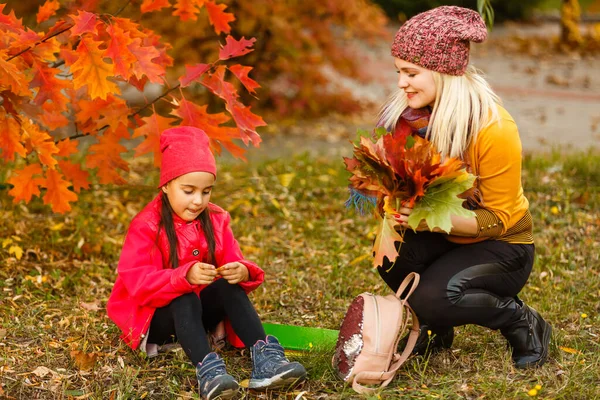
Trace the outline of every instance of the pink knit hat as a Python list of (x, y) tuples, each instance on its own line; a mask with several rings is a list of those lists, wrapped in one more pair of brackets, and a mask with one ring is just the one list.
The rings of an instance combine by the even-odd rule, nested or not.
[(160, 173), (160, 182), (159, 187), (178, 177), (187, 173), (200, 171), (212, 173), (216, 178), (216, 166), (215, 159), (210, 149), (209, 139), (203, 130), (194, 127), (186, 126), (180, 126), (164, 130), (160, 137), (160, 150), (162, 154), (162, 161)]
[(419, 14), (413, 17), (403, 24), (396, 34), (391, 51), (393, 56), (431, 70), (451, 75), (463, 75), (468, 64), (469, 56), (470, 41), (479, 43), (484, 41), (488, 35), (485, 23), (479, 14), (472, 10), (455, 6), (442, 6)]

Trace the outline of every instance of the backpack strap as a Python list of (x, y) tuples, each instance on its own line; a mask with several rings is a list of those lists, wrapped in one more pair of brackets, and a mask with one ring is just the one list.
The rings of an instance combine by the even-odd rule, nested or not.
[[(420, 280), (420, 275), (414, 272), (410, 272), (405, 278), (396, 292), (396, 297), (404, 301), (406, 301), (414, 291), (418, 285)], [(401, 296), (410, 284), (411, 285), (409, 290), (405, 297), (402, 299)]]
[[(406, 304), (406, 300), (402, 300), (404, 306), (410, 313), (412, 317), (412, 324), (407, 344), (402, 353), (403, 354), (394, 354), (392, 362), (388, 371), (366, 371), (360, 372), (354, 376), (352, 383), (352, 387), (358, 394), (371, 394), (380, 389), (387, 386), (393, 379), (401, 365), (410, 357), (415, 346), (419, 333), (420, 326), (416, 315), (410, 306)], [(375, 380), (382, 381), (381, 385), (376, 388), (366, 387), (358, 382), (362, 380)], [(401, 329), (395, 344), (395, 349), (401, 337), (406, 328), (408, 321), (408, 314), (403, 320)], [(418, 284), (418, 273), (415, 280)], [(411, 292), (415, 289), (412, 287)]]

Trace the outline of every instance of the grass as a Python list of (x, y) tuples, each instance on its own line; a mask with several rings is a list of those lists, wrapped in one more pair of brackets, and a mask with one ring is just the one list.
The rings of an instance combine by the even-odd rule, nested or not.
[[(0, 335), (0, 397), (22, 399), (197, 399), (194, 372), (181, 350), (150, 360), (124, 346), (104, 309), (114, 278), (120, 247), (130, 219), (155, 195), (156, 173), (142, 160), (134, 163), (127, 187), (98, 186), (84, 193), (69, 215), (52, 215), (37, 199), (27, 205), (13, 205), (5, 190), (0, 191)], [(549, 362), (538, 370), (515, 371), (501, 334), (476, 326), (458, 327), (454, 348), (428, 358), (410, 358), (388, 388), (369, 398), (420, 399), (516, 399), (529, 397), (528, 391), (541, 384), (537, 397), (559, 399), (590, 399), (600, 397), (599, 305), (600, 301), (600, 196), (600, 154), (591, 151), (572, 154), (527, 155), (524, 161), (524, 184), (534, 217), (537, 254), (535, 268), (521, 296), (553, 324), (554, 332)], [(254, 260), (267, 271), (266, 283), (251, 296), (263, 321), (337, 329), (351, 298), (366, 290), (383, 294), (387, 289), (364, 255), (369, 254), (375, 221), (344, 209), (347, 178), (340, 159), (304, 155), (287, 159), (222, 165), (213, 201), (232, 212), (234, 232), (247, 258)], [(310, 380), (294, 391), (261, 393), (242, 391), (240, 397), (251, 399), (301, 398), (314, 399), (363, 398), (335, 378), (330, 366), (331, 351), (321, 349), (302, 355), (291, 355), (306, 364)], [(230, 372), (241, 380), (248, 377), (251, 367), (247, 351), (228, 350), (224, 353)], [(25, 251), (20, 261), (15, 258), (14, 245)]]

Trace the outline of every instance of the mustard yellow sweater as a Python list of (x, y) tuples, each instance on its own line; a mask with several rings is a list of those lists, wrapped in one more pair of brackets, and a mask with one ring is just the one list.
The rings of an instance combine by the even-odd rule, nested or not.
[[(475, 210), (479, 230), (478, 239), (489, 239), (505, 241), (510, 243), (533, 244), (532, 225), (532, 219), (529, 209), (529, 203), (524, 195), (521, 179), (522, 147), (517, 126), (510, 114), (503, 107), (499, 107), (499, 120), (481, 131), (467, 149), (471, 172), (478, 177), (476, 184), (481, 194), (483, 202), (483, 208)], [(469, 242), (455, 236), (448, 236), (449, 241), (464, 242)]]

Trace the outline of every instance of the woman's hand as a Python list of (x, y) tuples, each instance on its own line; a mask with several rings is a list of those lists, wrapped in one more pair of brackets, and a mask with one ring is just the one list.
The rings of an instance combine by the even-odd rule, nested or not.
[[(408, 219), (414, 208), (407, 204), (403, 204), (398, 211), (397, 209), (398, 214), (393, 214), (393, 217), (399, 224), (403, 229), (409, 228)], [(416, 228), (416, 231), (431, 231), (427, 224), (425, 219), (422, 219), (419, 224)]]
[(214, 265), (198, 262), (189, 269), (186, 275), (186, 278), (190, 284), (195, 285), (207, 285), (213, 282), (215, 277), (217, 276), (217, 271)]
[(220, 275), (231, 284), (236, 284), (240, 282), (248, 281), (249, 277), (249, 273), (247, 267), (243, 264), (239, 262), (231, 262), (223, 265), (217, 269), (219, 275)]

